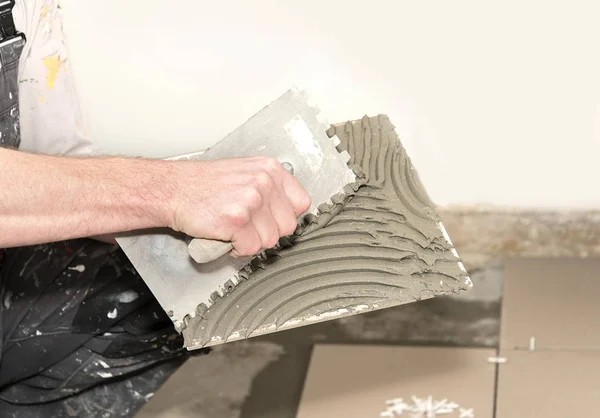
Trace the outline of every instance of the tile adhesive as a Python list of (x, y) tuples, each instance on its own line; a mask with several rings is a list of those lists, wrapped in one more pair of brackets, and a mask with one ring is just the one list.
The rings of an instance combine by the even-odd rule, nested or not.
[(471, 282), (465, 269), (413, 167), (388, 117), (382, 115), (330, 126), (327, 132), (328, 137), (338, 136), (338, 151), (348, 151), (351, 157), (348, 164), (357, 176), (356, 182), (347, 186), (343, 193), (332, 198), (333, 203), (319, 206), (319, 216), (306, 219), (293, 236), (281, 240), (277, 248), (264, 253), (239, 272), (240, 282), (223, 297), (216, 293), (214, 303), (208, 308), (203, 302), (199, 305), (195, 317), (191, 318), (183, 330), (186, 347), (193, 349), (256, 336), (280, 330), (429, 298), (437, 295), (453, 293), (470, 288)]

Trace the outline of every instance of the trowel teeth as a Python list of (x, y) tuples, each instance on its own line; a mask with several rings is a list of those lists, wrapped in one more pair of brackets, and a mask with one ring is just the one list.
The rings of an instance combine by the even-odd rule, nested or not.
[(316, 216), (315, 214), (310, 213), (306, 215), (305, 216), (303, 220), (303, 224), (307, 225), (308, 224), (315, 222), (317, 217)]
[(324, 203), (320, 205), (317, 208), (320, 214), (328, 212), (331, 205), (331, 204)]
[(343, 204), (345, 201), (345, 195), (340, 193), (333, 196), (332, 196), (331, 200), (333, 204), (338, 205)]
[(293, 245), (293, 242), (292, 237), (282, 237), (280, 240), (280, 244), (282, 249), (284, 248), (288, 248)]
[(221, 298), (221, 294), (217, 291), (213, 291), (209, 297), (211, 302), (213, 303), (217, 300)]
[(228, 294), (232, 292), (233, 291), (235, 287), (235, 283), (231, 280), (227, 280), (224, 285), (224, 294)]
[(348, 163), (351, 157), (349, 153), (345, 150), (341, 150), (341, 152), (338, 148), (338, 151), (340, 151), (340, 154), (342, 158), (345, 163)]
[(205, 303), (201, 303), (197, 306), (196, 311), (196, 315), (201, 317), (205, 314), (208, 309), (207, 305)]
[(357, 188), (359, 188), (357, 183), (352, 183), (345, 186), (344, 189), (345, 194), (350, 195), (351, 195), (359, 189)]
[[(327, 129), (326, 134), (329, 138), (333, 138), (335, 135), (335, 127), (333, 126), (331, 126)], [(339, 137), (338, 140), (339, 142)]]
[(175, 320), (174, 322), (173, 320), (174, 328), (178, 333), (182, 333), (183, 332), (185, 328), (181, 322), (182, 321)]

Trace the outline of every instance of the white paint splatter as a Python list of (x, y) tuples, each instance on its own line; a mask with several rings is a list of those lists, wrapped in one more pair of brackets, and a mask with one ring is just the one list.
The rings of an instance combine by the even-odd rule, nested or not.
[(69, 267), (69, 270), (72, 270), (77, 271), (81, 273), (85, 271), (85, 266), (80, 264), (74, 267)]
[(105, 378), (110, 378), (114, 376), (111, 373), (99, 371), (97, 373), (100, 377)]
[(40, 336), (43, 334), (38, 330), (36, 330), (36, 336)]
[(113, 310), (107, 313), (107, 317), (111, 319), (115, 319), (117, 316), (117, 310), (115, 307)]
[(12, 99), (13, 97), (12, 92), (9, 92), (9, 98)]
[(9, 309), (11, 305), (12, 295), (14, 294), (10, 290), (6, 292), (4, 299), (4, 307), (7, 309)]
[[(29, 257), (24, 264), (19, 274), (20, 277), (22, 277), (30, 262), (31, 262), (35, 255), (35, 253)], [(35, 281), (35, 277), (34, 275), (34, 279)], [(38, 287), (37, 285), (36, 283), (36, 287)]]
[(98, 363), (104, 368), (109, 368), (110, 366), (105, 362), (101, 360), (99, 360)]
[(446, 399), (439, 401), (435, 401), (431, 395), (426, 398), (420, 398), (412, 396), (412, 404), (407, 403), (401, 398), (392, 399), (385, 402), (387, 406), (386, 410), (380, 413), (380, 416), (389, 418), (403, 416), (407, 413), (411, 418), (431, 418), (451, 414), (455, 416), (455, 412), (459, 414), (459, 418), (474, 418), (474, 414), (473, 409), (464, 408), (457, 404)]
[(115, 301), (121, 303), (130, 303), (134, 301), (139, 297), (138, 293), (132, 290), (128, 290), (126, 291), (121, 293), (117, 295), (110, 298), (111, 301)]
[(459, 418), (475, 418), (473, 409), (469, 409), (461, 408), (459, 411)]
[(147, 394), (144, 397), (144, 398), (146, 401), (153, 397), (154, 395), (154, 393), (152, 392)]

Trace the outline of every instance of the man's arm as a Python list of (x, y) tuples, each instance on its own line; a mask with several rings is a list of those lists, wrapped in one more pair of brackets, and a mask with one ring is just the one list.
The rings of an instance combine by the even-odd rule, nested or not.
[(300, 184), (273, 159), (259, 157), (201, 162), (152, 160), (124, 158), (80, 158), (58, 157), (32, 154), (0, 148), (0, 247), (19, 246), (83, 237), (96, 236), (154, 227), (169, 227), (195, 237), (232, 241), (234, 256), (250, 255), (275, 245), (279, 237), (292, 233), (296, 225), (296, 218), (310, 206), (310, 199)]

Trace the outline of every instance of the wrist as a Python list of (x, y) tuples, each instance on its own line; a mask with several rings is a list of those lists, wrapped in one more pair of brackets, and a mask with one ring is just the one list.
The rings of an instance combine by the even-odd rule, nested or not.
[(177, 231), (183, 231), (187, 222), (184, 218), (187, 212), (185, 208), (189, 207), (190, 203), (200, 198), (200, 196), (194, 194), (199, 192), (199, 185), (206, 184), (206, 171), (207, 165), (211, 163), (207, 161), (156, 161), (159, 174), (159, 180), (156, 184), (156, 188), (155, 192), (160, 197), (154, 201), (159, 204), (153, 209), (160, 220), (161, 226), (165, 226)]
[(144, 179), (142, 185), (134, 191), (139, 212), (141, 216), (145, 217), (152, 227), (173, 227), (174, 223), (177, 194), (179, 188), (177, 184), (178, 180), (177, 167), (173, 162), (157, 160), (136, 160), (142, 163), (141, 169), (143, 173), (140, 177)]
[(172, 169), (166, 161), (137, 158), (109, 157), (104, 159), (83, 159), (79, 161), (85, 165), (85, 172), (93, 175), (96, 179), (93, 183), (103, 185), (100, 194), (101, 200), (94, 203), (95, 210), (100, 210), (119, 218), (114, 225), (118, 229), (113, 232), (122, 232), (131, 230), (170, 226), (172, 214), (172, 204), (174, 193)]

